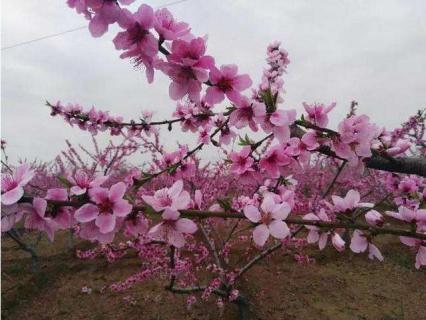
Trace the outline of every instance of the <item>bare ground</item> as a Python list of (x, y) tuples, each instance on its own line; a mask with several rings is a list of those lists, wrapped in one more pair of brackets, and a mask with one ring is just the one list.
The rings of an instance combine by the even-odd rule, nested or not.
[[(372, 262), (364, 255), (355, 255), (349, 252), (339, 254), (329, 247), (321, 253), (314, 249), (311, 254), (316, 260), (315, 264), (300, 266), (290, 258), (281, 256), (279, 252), (252, 269), (241, 284), (240, 289), (249, 299), (255, 319), (363, 319), (384, 320), (405, 319), (426, 320), (426, 270), (419, 271), (414, 268), (414, 254), (396, 242), (388, 242), (380, 247), (385, 256), (385, 263)], [(165, 279), (154, 279), (121, 293), (108, 292), (100, 293), (101, 288), (138, 271), (139, 262), (137, 258), (127, 258), (110, 265), (102, 258), (90, 261), (82, 261), (74, 258), (67, 247), (66, 238), (63, 234), (53, 245), (43, 238), (39, 246), (41, 271), (34, 274), (29, 271), (30, 259), (26, 253), (16, 250), (17, 246), (8, 238), (2, 240), (2, 319), (127, 319), (167, 320), (194, 319), (238, 319), (237, 307), (229, 303), (221, 313), (216, 306), (214, 297), (207, 303), (197, 302), (190, 311), (186, 308), (186, 296), (176, 296), (164, 290)], [(85, 294), (80, 291), (84, 285), (93, 289), (92, 294)], [(126, 303), (125, 297), (131, 297), (135, 304)]]

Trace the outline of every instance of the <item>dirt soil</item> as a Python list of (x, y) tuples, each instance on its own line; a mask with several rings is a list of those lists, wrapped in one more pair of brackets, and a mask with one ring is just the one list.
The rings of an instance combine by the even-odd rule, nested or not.
[[(252, 269), (240, 285), (241, 290), (249, 299), (254, 319), (343, 319), (358, 320), (362, 319), (383, 320), (405, 319), (426, 320), (426, 270), (415, 270), (414, 265), (414, 254), (396, 242), (388, 242), (381, 246), (386, 262), (372, 262), (364, 255), (355, 255), (349, 252), (340, 255), (330, 247), (323, 251), (313, 250), (312, 255), (316, 260), (315, 264), (300, 266), (292, 259), (277, 253)], [(40, 242), (38, 251), (41, 256), (41, 270), (36, 274), (29, 272), (31, 261), (27, 253), (17, 250), (16, 244), (6, 237), (2, 241), (2, 319), (104, 319), (148, 320), (213, 319), (238, 319), (237, 307), (232, 304), (227, 305), (221, 313), (216, 306), (214, 297), (210, 303), (197, 303), (188, 311), (186, 305), (186, 296), (176, 296), (164, 290), (165, 279), (152, 280), (121, 293), (110, 292), (100, 293), (101, 288), (136, 272), (140, 263), (136, 257), (123, 259), (110, 265), (103, 258), (87, 261), (75, 259), (67, 246), (67, 236), (61, 234), (52, 245), (45, 238)], [(92, 294), (82, 293), (81, 288), (85, 286), (92, 288)], [(128, 303), (129, 298), (135, 303)]]

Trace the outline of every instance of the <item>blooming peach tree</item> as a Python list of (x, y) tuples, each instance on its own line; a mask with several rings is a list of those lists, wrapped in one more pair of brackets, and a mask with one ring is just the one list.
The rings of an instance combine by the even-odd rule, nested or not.
[[(99, 37), (106, 33), (110, 25), (117, 24), (120, 29), (112, 42), (123, 58), (144, 69), (149, 83), (153, 82), (157, 71), (170, 77), (169, 95), (176, 107), (169, 120), (154, 120), (154, 114), (143, 109), (138, 120), (126, 120), (94, 107), (86, 109), (77, 104), (47, 103), (52, 115), (61, 118), (70, 125), (89, 132), (94, 137), (100, 131), (122, 139), (101, 149), (93, 138), (95, 151), (78, 150), (71, 144), (49, 165), (21, 164), (13, 167), (4, 156), (2, 176), (2, 231), (16, 241), (20, 241), (15, 229), (22, 222), (25, 229), (45, 232), (52, 241), (59, 230), (70, 230), (77, 237), (93, 242), (95, 246), (88, 251), (77, 250), (77, 256), (86, 260), (103, 254), (111, 263), (130, 252), (137, 252), (142, 263), (140, 271), (121, 282), (110, 284), (109, 290), (120, 291), (158, 275), (168, 278), (166, 289), (177, 294), (188, 294), (188, 304), (215, 298), (219, 306), (229, 301), (238, 304), (242, 320), (248, 317), (248, 301), (239, 288), (239, 279), (256, 264), (272, 254), (289, 255), (302, 264), (313, 262), (303, 249), (312, 244), (321, 250), (330, 245), (340, 252), (366, 253), (371, 260), (384, 261), (377, 240), (383, 234), (393, 235), (412, 252), (416, 269), (426, 265), (426, 172), (425, 113), (421, 111), (395, 130), (388, 130), (373, 123), (367, 115), (357, 114), (357, 102), (352, 102), (349, 112), (334, 129), (330, 127), (328, 115), (336, 108), (336, 104), (303, 103), (304, 112), (299, 114), (285, 105), (283, 76), (290, 61), (287, 53), (277, 42), (268, 46), (265, 70), (256, 86), (252, 79), (234, 64), (219, 65), (207, 51), (205, 38), (194, 35), (187, 23), (179, 21), (165, 8), (154, 11), (150, 6), (143, 4), (133, 13), (126, 8), (133, 0), (68, 0), (68, 6), (88, 19), (91, 36)], [(159, 138), (162, 125), (169, 130), (181, 130), (199, 138), (195, 147), (180, 142), (175, 151), (166, 151)], [(197, 152), (207, 147), (221, 151), (221, 161), (205, 163)], [(131, 165), (127, 158), (139, 150), (152, 157), (144, 166)], [(243, 252), (237, 265), (232, 255), (241, 254), (241, 248)]]

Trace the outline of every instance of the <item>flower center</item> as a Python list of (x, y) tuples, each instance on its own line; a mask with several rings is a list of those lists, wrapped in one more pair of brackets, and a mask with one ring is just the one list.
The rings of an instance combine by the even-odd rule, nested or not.
[(109, 200), (105, 200), (100, 204), (98, 204), (98, 207), (101, 214), (111, 214), (112, 212), (113, 207), (113, 203)]
[(143, 40), (144, 38), (149, 32), (143, 28), (140, 24), (136, 22), (133, 27), (132, 27), (127, 31), (128, 33), (128, 37), (130, 41), (132, 44), (136, 44)]
[(228, 90), (232, 89), (232, 79), (230, 79), (222, 77), (216, 85), (218, 87), (223, 91), (228, 91)]
[(262, 215), (261, 220), (262, 224), (266, 224), (267, 225), (271, 223), (273, 219), (272, 218), (271, 214), (268, 212), (262, 212)]

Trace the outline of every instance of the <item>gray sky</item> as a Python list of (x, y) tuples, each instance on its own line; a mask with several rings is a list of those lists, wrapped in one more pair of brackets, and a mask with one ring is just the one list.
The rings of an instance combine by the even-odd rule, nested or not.
[[(195, 35), (208, 35), (208, 53), (214, 56), (218, 64), (236, 63), (242, 72), (250, 73), (255, 84), (259, 81), (264, 63), (266, 46), (274, 40), (279, 40), (287, 50), (291, 61), (286, 78), (286, 94), (284, 107), (301, 109), (302, 102), (338, 102), (331, 118), (333, 127), (347, 113), (350, 100), (359, 100), (360, 112), (367, 113), (376, 123), (393, 128), (417, 110), (426, 107), (426, 0), (327, 0), (323, 1), (257, 0), (189, 0), (169, 8), (178, 19), (189, 22)], [(44, 104), (45, 100), (79, 103), (88, 107), (92, 105), (127, 118), (136, 118), (143, 109), (156, 110), (155, 119), (169, 118), (176, 105), (168, 98), (168, 79), (157, 72), (155, 82), (149, 86), (142, 72), (134, 70), (129, 61), (119, 59), (111, 41), (114, 31), (96, 39), (91, 37), (88, 30), (84, 29), (57, 37), (2, 51), (1, 62), (2, 137), (8, 140), (8, 152), (12, 159), (23, 158), (51, 160), (65, 147), (65, 138), (90, 146), (88, 133), (67, 126), (58, 118), (51, 118)], [(1, 47), (78, 27), (88, 22), (66, 6), (65, 1), (51, 0), (2, 0)], [(178, 138), (192, 144), (195, 140), (174, 132), (168, 136), (169, 146)], [(171, 0), (144, 1), (153, 6), (163, 5)], [(101, 136), (100, 140), (107, 141), (107, 136)]]

